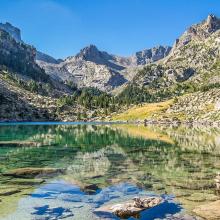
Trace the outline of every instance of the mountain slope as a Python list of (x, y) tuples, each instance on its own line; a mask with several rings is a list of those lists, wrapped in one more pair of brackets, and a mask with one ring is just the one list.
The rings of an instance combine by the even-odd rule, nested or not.
[[(128, 98), (132, 101), (128, 103), (155, 102), (171, 99), (173, 100), (172, 104), (165, 110), (150, 117), (146, 114), (141, 116), (136, 115), (130, 116), (143, 120), (143, 118), (164, 122), (168, 122), (173, 120), (188, 121), (198, 121), (203, 122), (205, 121), (220, 122), (220, 113), (219, 109), (220, 97), (220, 19), (213, 15), (209, 15), (206, 20), (198, 24), (192, 26), (178, 39), (176, 41), (170, 54), (164, 59), (156, 63), (147, 65), (141, 70), (137, 74), (127, 87), (121, 92), (120, 97), (126, 99)], [(121, 119), (125, 118), (125, 114), (120, 114), (114, 119)], [(139, 91), (138, 95), (135, 91)]]
[[(0, 28), (0, 121), (9, 120), (28, 120), (32, 121), (43, 120), (54, 120), (59, 119), (59, 115), (56, 114), (56, 109), (60, 110), (56, 99), (64, 94), (68, 94), (69, 90), (63, 85), (55, 81), (48, 76), (43, 69), (39, 67), (35, 61), (36, 57), (36, 49), (20, 41), (15, 40), (13, 35), (11, 36), (8, 31)], [(17, 29), (12, 29), (13, 31)]]
[(128, 109), (124, 109), (120, 112), (112, 114), (110, 118), (106, 120), (115, 121), (144, 122), (145, 120), (149, 123), (169, 124), (176, 123), (184, 122), (189, 123), (202, 123), (206, 124), (213, 123), (216, 125), (220, 125), (220, 89), (214, 88), (208, 91), (204, 92), (200, 91), (179, 96), (178, 98), (170, 99), (162, 102), (152, 103), (146, 103), (139, 105), (135, 105)]
[[(188, 80), (192, 81), (195, 83), (204, 83), (204, 76), (212, 71), (214, 71), (218, 64), (220, 56), (220, 20), (213, 15), (209, 15), (207, 19), (201, 23), (190, 27), (179, 39), (177, 39), (170, 54), (163, 60), (156, 65), (149, 65), (138, 74), (135, 78), (133, 82), (140, 85), (159, 88), (164, 87), (168, 87), (174, 84), (184, 82)], [(216, 74), (216, 78), (215, 82), (219, 81), (219, 77), (218, 73), (213, 73)], [(208, 79), (211, 84), (213, 80)]]
[[(0, 120), (14, 119), (19, 120), (76, 120), (89, 118), (104, 119), (109, 114), (115, 111), (113, 119), (121, 120), (125, 117), (127, 121), (132, 118), (144, 120), (145, 119), (167, 122), (174, 120), (181, 120), (188, 121), (192, 120), (201, 121), (220, 121), (219, 105), (220, 101), (220, 19), (213, 15), (209, 15), (207, 19), (200, 23), (192, 26), (177, 40), (172, 48), (159, 46), (139, 52), (129, 57), (122, 57), (109, 54), (98, 50), (96, 46), (91, 45), (81, 50), (77, 55), (69, 57), (62, 61), (36, 51), (36, 49), (22, 42), (19, 31), (7, 23), (0, 31), (0, 109)], [(144, 103), (157, 102), (153, 104), (146, 104), (143, 109), (139, 107), (126, 111), (130, 104)], [(116, 115), (121, 111), (123, 115)], [(12, 111), (9, 106), (13, 106)]]
[(130, 57), (122, 57), (109, 54), (107, 52), (99, 51), (96, 46), (90, 45), (84, 48), (75, 56), (69, 57), (59, 64), (55, 64), (50, 62), (46, 62), (41, 60), (37, 60), (37, 63), (45, 70), (48, 75), (57, 80), (64, 81), (70, 81), (75, 84), (80, 88), (85, 87), (94, 87), (104, 91), (110, 92), (114, 89), (118, 87), (123, 85), (134, 77), (136, 73), (135, 67), (143, 65), (147, 63), (155, 62), (167, 56), (172, 49), (169, 47), (163, 47), (161, 46), (139, 52), (134, 55)]
[(44, 70), (42, 69), (36, 64), (35, 59), (36, 52), (35, 48), (32, 47), (23, 43), (18, 42), (5, 31), (1, 29), (0, 30), (0, 65), (4, 66), (9, 67), (12, 71), (20, 73), (25, 76), (29, 77), (35, 80), (42, 81), (44, 82), (49, 81), (49, 77), (45, 74)]
[[(64, 60), (58, 60), (50, 56), (39, 51), (34, 51), (34, 55), (38, 65), (43, 68), (48, 75), (53, 79), (62, 83), (68, 83), (75, 84), (78, 88), (89, 87), (94, 87), (99, 89), (103, 91), (112, 92), (113, 90), (117, 91), (117, 89), (133, 79), (136, 74), (139, 67), (147, 64), (156, 62), (166, 57), (170, 52), (172, 48), (167, 46), (160, 46), (140, 51), (129, 57), (122, 57), (114, 55), (109, 54), (103, 51), (99, 51), (95, 45), (90, 45), (82, 49), (79, 53), (74, 56), (69, 57)], [(11, 37), (15, 39), (15, 41), (25, 45), (21, 38), (21, 31), (17, 28), (13, 26), (9, 23), (4, 24), (0, 23), (0, 29), (8, 32)]]

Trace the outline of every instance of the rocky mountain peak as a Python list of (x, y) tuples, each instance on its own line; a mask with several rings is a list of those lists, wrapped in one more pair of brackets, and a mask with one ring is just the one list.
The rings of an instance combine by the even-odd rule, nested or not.
[(104, 51), (100, 51), (95, 45), (92, 44), (84, 48), (75, 56), (70, 58), (69, 60), (73, 59), (78, 60), (89, 61), (99, 65), (105, 65), (111, 68), (116, 69), (123, 69), (117, 62), (116, 56), (109, 54), (108, 53)]
[(100, 52), (101, 53), (95, 45), (92, 44), (88, 46), (80, 50), (80, 51), (76, 56), (76, 58), (80, 58), (85, 60), (88, 61), (95, 61), (93, 60), (100, 56)]
[(214, 32), (219, 29), (220, 29), (220, 19), (214, 15), (213, 14), (209, 14), (207, 18), (205, 24), (207, 28), (207, 31), (210, 33)]
[(213, 14), (209, 14), (211, 15), (208, 15), (207, 19), (206, 19), (202, 22), (191, 26), (187, 31), (187, 33), (192, 35), (197, 36), (202, 39), (209, 37), (212, 33), (220, 29), (220, 19), (214, 15)]
[(22, 42), (21, 37), (21, 33), (20, 29), (19, 29), (16, 27), (15, 27), (8, 22), (4, 23), (0, 23), (0, 29), (1, 29), (7, 32), (18, 42)]
[(196, 24), (195, 24), (188, 28), (180, 38), (176, 40), (175, 45), (174, 43), (173, 51), (177, 48), (182, 48), (180, 47), (184, 46), (193, 40), (203, 40), (207, 38), (212, 34), (218, 30), (220, 29), (220, 19), (214, 15), (210, 14), (203, 22)]

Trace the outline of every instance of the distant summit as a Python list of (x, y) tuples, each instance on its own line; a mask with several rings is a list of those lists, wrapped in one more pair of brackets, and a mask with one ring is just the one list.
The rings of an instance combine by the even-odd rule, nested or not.
[(206, 26), (207, 32), (211, 33), (216, 31), (216, 30), (220, 29), (220, 19), (216, 16), (212, 14), (208, 15), (208, 16), (205, 23)]
[(187, 44), (192, 40), (194, 39), (197, 40), (203, 40), (207, 38), (213, 33), (220, 29), (220, 19), (216, 16), (212, 14), (208, 15), (207, 19), (198, 24), (195, 24), (188, 28), (180, 38), (176, 40), (173, 50), (177, 47), (181, 47)]
[(97, 47), (94, 45), (92, 44), (88, 46), (80, 50), (80, 51), (76, 56), (76, 58), (81, 58), (88, 61), (93, 61), (97, 58), (101, 56), (101, 51), (99, 51)]
[[(57, 80), (62, 83), (72, 81), (70, 82), (80, 87), (94, 87), (104, 91), (110, 92), (116, 88), (128, 82), (135, 76), (136, 72), (134, 68), (148, 64), (156, 62), (166, 57), (171, 51), (171, 47), (167, 46), (158, 46), (140, 51), (128, 57), (119, 56), (107, 53), (107, 52), (99, 50), (94, 44), (91, 44), (80, 50), (80, 52), (74, 56), (70, 56), (63, 60), (53, 58), (53, 57), (37, 50), (32, 54), (33, 58), (40, 67), (44, 69), (47, 74), (56, 81)], [(7, 22), (6, 24), (0, 23), (0, 30), (6, 31), (10, 36), (14, 38), (17, 42), (25, 44), (21, 38), (21, 33), (20, 29), (14, 26)]]

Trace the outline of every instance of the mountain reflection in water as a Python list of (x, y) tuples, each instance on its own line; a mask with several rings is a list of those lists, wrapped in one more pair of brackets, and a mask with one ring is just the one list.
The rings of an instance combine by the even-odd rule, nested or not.
[[(166, 199), (163, 204), (141, 213), (140, 219), (164, 219), (168, 216), (181, 212), (192, 214), (191, 210), (202, 203), (218, 200), (219, 196), (214, 183), (215, 174), (220, 171), (220, 129), (212, 128), (182, 127), (171, 127), (124, 125), (96, 125), (90, 124), (64, 125), (23, 125), (0, 125), (0, 173), (3, 174), (12, 170), (20, 168), (32, 167), (41, 168), (45, 167), (65, 169), (65, 173), (56, 176), (43, 178), (45, 183), (38, 185), (39, 176), (32, 179), (17, 178), (0, 175), (0, 182), (0, 219), (63, 219), (118, 219), (114, 216), (110, 216), (105, 213), (94, 213), (96, 208), (109, 203), (116, 203), (132, 198), (137, 195), (148, 195), (161, 196)], [(5, 193), (7, 188), (12, 193)]]

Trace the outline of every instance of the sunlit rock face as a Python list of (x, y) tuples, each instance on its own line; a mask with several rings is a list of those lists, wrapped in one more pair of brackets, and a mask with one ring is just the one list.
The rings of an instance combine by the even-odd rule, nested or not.
[(137, 197), (126, 202), (117, 204), (104, 206), (99, 208), (94, 211), (97, 212), (101, 212), (112, 213), (117, 216), (123, 219), (125, 219), (131, 217), (138, 217), (140, 212), (146, 209), (149, 209), (161, 204), (163, 202), (162, 198), (154, 197)]
[(158, 46), (150, 49), (146, 49), (142, 51), (135, 53), (134, 57), (133, 55), (133, 60), (135, 60), (136, 65), (144, 65), (155, 62), (164, 58), (169, 54), (172, 48), (168, 46)]
[(178, 39), (177, 38), (176, 44), (175, 44), (173, 49), (179, 48), (184, 46), (188, 44), (190, 41), (195, 40), (203, 40), (207, 38), (212, 34), (218, 30), (220, 29), (220, 19), (214, 15), (210, 14), (211, 15), (208, 15), (207, 19), (202, 22), (203, 23), (193, 25), (185, 31), (183, 35)]
[(172, 49), (168, 55), (163, 59), (156, 63), (149, 65), (135, 76), (132, 82), (139, 86), (152, 87), (156, 89), (161, 88), (169, 88), (177, 83), (189, 82), (197, 84), (198, 82), (198, 86), (204, 83), (208, 85), (220, 82), (220, 79), (218, 69), (219, 68), (218, 61), (220, 54), (219, 46), (220, 30), (220, 19), (213, 15), (209, 15), (206, 20), (200, 23), (193, 25), (186, 30), (176, 41)]
[[(106, 92), (110, 92), (122, 86), (133, 79), (137, 72), (139, 67), (147, 64), (156, 62), (166, 57), (171, 52), (171, 47), (167, 46), (158, 46), (140, 51), (128, 57), (119, 56), (110, 54), (104, 51), (100, 51), (95, 45), (89, 45), (81, 50), (77, 55), (68, 57), (64, 60), (60, 59), (56, 59), (42, 52), (36, 50), (34, 54), (34, 59), (45, 71), (52, 79), (61, 83), (71, 82), (80, 88), (85, 87), (94, 87)], [(21, 31), (9, 23), (4, 24), (0, 23), (0, 29), (6, 31), (14, 39), (19, 43), (24, 43), (21, 38)]]
[(136, 67), (155, 62), (166, 57), (169, 53), (172, 47), (166, 47), (160, 46), (138, 52), (133, 55), (129, 57), (123, 57), (110, 54), (104, 51), (100, 51), (95, 45), (89, 45), (81, 50), (79, 53), (74, 56), (69, 57), (59, 64), (41, 59), (37, 59), (37, 63), (51, 76), (55, 79), (62, 81), (71, 81), (79, 87), (95, 87), (101, 89), (99, 90), (110, 92), (114, 89), (124, 84), (132, 79), (137, 72), (133, 69)]

